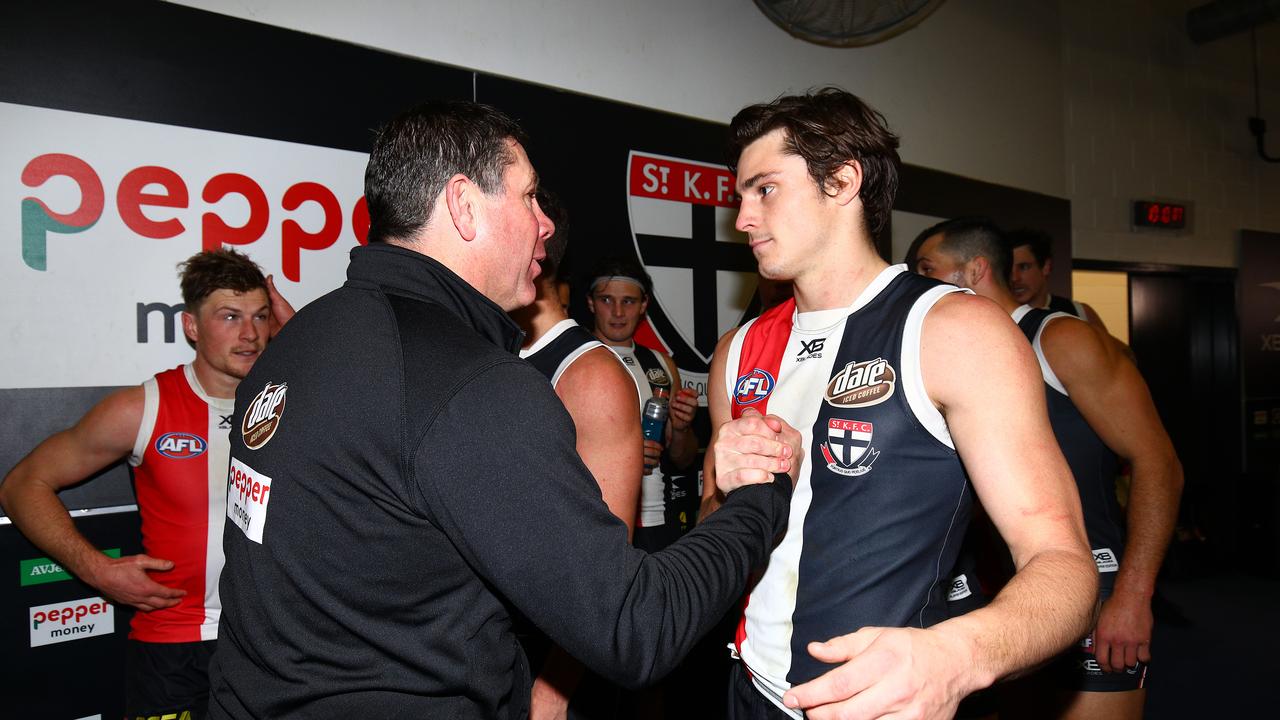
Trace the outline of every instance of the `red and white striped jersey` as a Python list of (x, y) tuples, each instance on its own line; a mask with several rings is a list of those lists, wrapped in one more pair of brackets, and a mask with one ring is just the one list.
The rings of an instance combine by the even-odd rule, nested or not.
[(129, 462), (134, 468), (135, 489), (141, 520), (144, 552), (153, 557), (174, 561), (171, 571), (150, 573), (156, 582), (188, 591), (174, 607), (134, 614), (130, 636), (134, 640), (159, 643), (190, 642), (216, 639), (221, 609), (217, 582), (223, 565), (222, 538), (225, 520), (226, 486), (229, 450), (228, 436), (234, 399), (210, 397), (200, 385), (190, 364), (160, 373), (143, 383), (145, 401), (143, 417)]

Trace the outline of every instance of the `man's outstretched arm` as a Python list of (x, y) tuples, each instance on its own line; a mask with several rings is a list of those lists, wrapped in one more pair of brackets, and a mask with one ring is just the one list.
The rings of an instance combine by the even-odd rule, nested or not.
[(925, 318), (920, 351), (925, 389), (945, 416), (951, 435), (980, 499), (1012, 553), (1018, 573), (987, 607), (924, 629), (867, 627), (853, 634), (810, 645), (810, 653), (823, 662), (843, 664), (811, 682), (789, 690), (783, 699), (789, 706), (804, 708), (812, 720), (848, 716), (874, 717), (902, 711), (904, 717), (951, 718), (963, 696), (1051, 657), (1088, 631), (1097, 592), (1097, 576), (1086, 541), (1076, 487), (1048, 423), (1042, 378), (1028, 343), (997, 305), (976, 296), (952, 295), (941, 299)]
[(57, 495), (58, 491), (82, 481), (97, 471), (129, 455), (137, 435), (143, 412), (144, 389), (139, 385), (114, 393), (97, 404), (73, 427), (50, 436), (15, 466), (0, 485), (0, 503), (19, 530), (33, 543), (71, 572), (112, 599), (146, 611), (172, 606), (186, 593), (157, 583), (148, 576), (148, 571), (164, 571), (172, 568), (172, 561), (138, 555), (113, 559), (101, 553), (77, 530)]
[(1048, 323), (1041, 335), (1041, 346), (1047, 361), (1085, 420), (1111, 450), (1131, 463), (1132, 475), (1127, 512), (1127, 540), (1112, 594), (1103, 604), (1095, 635), (1095, 654), (1104, 672), (1119, 672), (1139, 661), (1149, 661), (1153, 620), (1151, 601), (1156, 579), (1175, 525), (1183, 482), (1182, 468), (1139, 371), (1111, 338), (1074, 319), (1062, 318)]
[[(639, 402), (632, 376), (608, 348), (598, 348), (585, 354), (565, 370), (554, 388), (576, 426), (576, 450), (600, 487), (601, 494), (611, 513), (626, 524), (629, 541), (632, 535), (638, 504), (642, 474), (642, 451)], [(553, 647), (533, 685), (530, 713), (531, 720), (541, 720), (567, 717), (569, 701), (581, 680), (583, 665), (558, 647)]]

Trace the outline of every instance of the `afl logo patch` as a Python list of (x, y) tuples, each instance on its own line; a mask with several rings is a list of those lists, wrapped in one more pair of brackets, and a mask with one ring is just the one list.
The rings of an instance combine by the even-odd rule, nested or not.
[(896, 383), (896, 372), (882, 357), (871, 361), (851, 362), (833, 376), (829, 382), (825, 395), (826, 402), (835, 407), (850, 408), (865, 407), (881, 403), (893, 395)]
[(242, 421), (242, 435), (245, 446), (252, 450), (260, 449), (272, 438), (279, 425), (285, 406), (287, 384), (276, 384), (268, 383), (264, 388), (249, 404)]
[(734, 399), (738, 405), (750, 405), (765, 399), (771, 393), (775, 383), (773, 376), (765, 370), (757, 368), (739, 377), (735, 384)]
[(207, 443), (204, 438), (193, 434), (180, 432), (166, 433), (155, 441), (155, 450), (163, 456), (173, 459), (188, 459), (197, 457), (204, 454), (207, 449)]

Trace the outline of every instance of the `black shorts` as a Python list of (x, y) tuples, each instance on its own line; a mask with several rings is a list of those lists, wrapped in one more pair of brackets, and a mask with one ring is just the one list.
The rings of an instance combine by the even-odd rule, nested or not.
[(659, 552), (680, 538), (684, 533), (679, 526), (673, 523), (666, 523), (662, 525), (647, 527), (635, 527), (633, 534), (633, 546), (651, 553)]
[(728, 687), (727, 720), (791, 720), (791, 716), (778, 707), (756, 688), (742, 662), (736, 662), (732, 669)]
[(210, 687), (208, 669), (217, 641), (208, 641), (181, 643), (150, 643), (130, 639), (127, 644), (126, 720), (150, 720), (154, 718), (170, 718), (174, 720), (203, 720), (207, 715)]
[[(1105, 672), (1098, 663), (1094, 650), (1095, 625), (1088, 635), (1054, 661), (1053, 665), (1055, 677), (1066, 690), (1086, 692), (1121, 692), (1137, 690), (1144, 687), (1148, 669), (1148, 664), (1139, 660), (1135, 665), (1120, 672)], [(1114, 573), (1102, 574), (1100, 585), (1099, 602), (1105, 601), (1111, 594), (1114, 582)]]

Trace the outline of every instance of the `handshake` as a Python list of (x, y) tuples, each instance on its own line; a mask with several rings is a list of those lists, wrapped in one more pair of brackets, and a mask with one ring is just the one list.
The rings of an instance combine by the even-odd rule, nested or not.
[(774, 473), (788, 473), (794, 485), (803, 457), (802, 437), (797, 430), (775, 415), (762, 415), (749, 407), (740, 418), (721, 425), (713, 441), (716, 486), (725, 495), (746, 485), (772, 482)]

